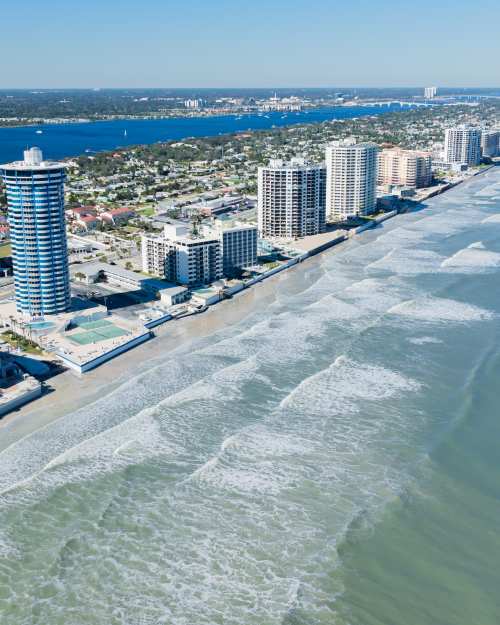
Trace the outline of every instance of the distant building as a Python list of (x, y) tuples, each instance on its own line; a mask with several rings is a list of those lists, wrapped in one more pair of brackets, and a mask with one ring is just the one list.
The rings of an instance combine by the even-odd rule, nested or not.
[(326, 148), (326, 206), (327, 218), (333, 221), (343, 221), (349, 218), (368, 215), (376, 210), (377, 162), (378, 146), (373, 143), (362, 143), (358, 144), (353, 140), (335, 141)]
[(163, 298), (163, 302), (169, 305), (180, 303), (186, 299), (187, 289), (173, 285), (158, 279), (147, 277), (139, 273), (125, 269), (117, 265), (112, 265), (98, 261), (94, 261), (74, 266), (72, 272), (73, 279), (88, 285), (98, 283), (102, 281), (114, 287), (135, 291), (139, 290), (154, 294), (159, 295)]
[(69, 218), (74, 219), (78, 219), (85, 216), (97, 216), (97, 209), (92, 206), (84, 206), (82, 207), (74, 207), (66, 210), (66, 214)]
[(492, 158), (496, 157), (500, 155), (500, 130), (483, 130), (481, 134), (481, 145), (482, 155), (485, 157)]
[(427, 99), (433, 99), (437, 94), (437, 87), (426, 87), (424, 90), (424, 98)]
[(448, 128), (445, 133), (444, 161), (448, 163), (464, 163), (470, 166), (475, 166), (480, 164), (481, 160), (481, 129), (462, 125), (452, 128)]
[(325, 231), (325, 191), (326, 171), (324, 166), (306, 163), (303, 159), (296, 158), (287, 163), (280, 160), (272, 160), (267, 167), (260, 167), (258, 171), (258, 226), (262, 237), (295, 238), (318, 234)]
[(406, 150), (398, 148), (381, 150), (378, 155), (378, 164), (377, 185), (394, 185), (418, 188), (427, 187), (431, 184), (432, 178), (432, 159), (430, 153)]
[(243, 208), (247, 206), (248, 202), (243, 196), (233, 196), (227, 195), (220, 198), (198, 202), (186, 207), (186, 209), (193, 209), (198, 211), (205, 216), (209, 217), (233, 210)]
[(8, 214), (11, 234), (16, 302), (18, 312), (32, 316), (40, 316), (65, 312), (70, 307), (70, 294), (67, 245), (64, 205), (64, 183), (66, 175), (64, 163), (44, 161), (41, 150), (35, 147), (24, 151), (24, 160), (0, 166), (0, 173), (5, 183), (8, 205)]
[(74, 225), (73, 230), (81, 232), (79, 231), (88, 232), (94, 230), (98, 228), (101, 222), (96, 216), (88, 215), (84, 215), (73, 221)]
[(184, 104), (185, 108), (190, 109), (198, 109), (202, 107), (204, 103), (205, 102), (201, 99), (188, 99), (184, 101)]
[(9, 238), (10, 236), (10, 229), (8, 223), (4, 223), (0, 222), (0, 240), (4, 240)]
[(104, 222), (114, 226), (118, 226), (126, 224), (129, 220), (135, 217), (136, 215), (135, 211), (129, 208), (123, 207), (120, 208), (112, 209), (104, 212), (100, 214), (100, 219)]

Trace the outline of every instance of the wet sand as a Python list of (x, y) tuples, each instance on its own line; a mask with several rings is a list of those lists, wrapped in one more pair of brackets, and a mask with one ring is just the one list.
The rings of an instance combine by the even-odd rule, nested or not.
[[(91, 403), (117, 386), (121, 384), (147, 361), (159, 358), (196, 339), (207, 336), (239, 322), (255, 311), (272, 303), (275, 298), (275, 292), (280, 282), (287, 281), (287, 292), (294, 292), (289, 283), (295, 281), (299, 283), (305, 278), (305, 270), (320, 266), (324, 254), (334, 254), (344, 251), (350, 242), (348, 240), (331, 248), (263, 281), (237, 294), (230, 300), (225, 300), (211, 307), (204, 313), (170, 321), (154, 329), (155, 336), (149, 341), (136, 347), (80, 377), (75, 373), (69, 370), (51, 379), (45, 384), (46, 392), (41, 398), (5, 416), (0, 422), (0, 451), (21, 438), (66, 414)], [(474, 181), (475, 176), (463, 182), (467, 184)], [(484, 174), (486, 169), (479, 173)]]
[(225, 300), (210, 308), (204, 313), (170, 321), (154, 329), (155, 336), (149, 341), (123, 354), (80, 377), (74, 372), (68, 370), (45, 382), (46, 392), (41, 398), (5, 416), (0, 422), (0, 452), (14, 442), (66, 414), (91, 403), (123, 382), (148, 361), (157, 359), (196, 339), (205, 337), (239, 322), (256, 310), (269, 305), (274, 301), (278, 282), (304, 278), (302, 267), (311, 268), (319, 264), (319, 257), (315, 257), (274, 276), (236, 295), (230, 300)]

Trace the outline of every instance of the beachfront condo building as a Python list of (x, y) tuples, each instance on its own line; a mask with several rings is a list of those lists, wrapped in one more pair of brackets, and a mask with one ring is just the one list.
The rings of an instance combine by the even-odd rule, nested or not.
[(143, 235), (141, 240), (142, 258), (142, 264), (143, 272), (152, 275), (162, 278), (165, 278), (165, 263), (169, 249), (169, 242), (164, 236), (156, 235)]
[(233, 276), (244, 268), (256, 265), (257, 261), (258, 233), (257, 226), (249, 224), (239, 223), (235, 223), (230, 221), (216, 220), (213, 226), (207, 230), (207, 235), (215, 235), (220, 241), (223, 265), (223, 272), (224, 276), (229, 277)]
[(464, 125), (448, 128), (445, 133), (444, 161), (451, 164), (456, 163), (466, 164), (470, 166), (476, 166), (480, 164), (481, 158), (481, 129)]
[(377, 164), (378, 146), (373, 143), (356, 143), (354, 139), (347, 139), (343, 141), (336, 141), (326, 147), (326, 210), (327, 218), (331, 221), (344, 221), (351, 218), (368, 215), (376, 210)]
[(215, 238), (202, 238), (186, 236), (170, 242), (165, 264), (165, 279), (187, 286), (207, 285), (223, 277), (221, 248), (219, 240)]
[(33, 317), (55, 314), (66, 311), (70, 305), (70, 290), (64, 206), (65, 165), (61, 163), (43, 160), (43, 155), (39, 148), (34, 147), (24, 152), (24, 160), (11, 163), (0, 166), (0, 173), (5, 184), (8, 204), (8, 215), (11, 237), (16, 303), (18, 312)]
[(481, 144), (482, 156), (490, 158), (496, 157), (500, 155), (500, 130), (496, 129), (494, 130), (483, 130), (481, 134)]
[(433, 86), (434, 87), (425, 87), (424, 92), (424, 98), (427, 99), (433, 99), (437, 94), (437, 87)]
[(261, 236), (271, 238), (288, 238), (292, 239), (317, 234), (325, 231), (325, 193), (326, 171), (323, 165), (311, 164), (300, 158), (295, 158), (288, 162), (276, 159), (271, 160), (268, 166), (260, 167), (258, 171), (258, 228)]
[(173, 282), (187, 286), (192, 286), (208, 284), (223, 277), (223, 270), (221, 244), (217, 237), (208, 237), (196, 236), (188, 232), (187, 226), (174, 226), (166, 225), (163, 236), (153, 236), (143, 235), (142, 240), (142, 252), (143, 270), (147, 273), (159, 276)]
[(395, 148), (381, 150), (378, 154), (378, 174), (377, 181), (378, 185), (388, 185), (403, 186), (417, 188), (427, 187), (431, 184), (432, 178), (432, 159), (430, 153)]

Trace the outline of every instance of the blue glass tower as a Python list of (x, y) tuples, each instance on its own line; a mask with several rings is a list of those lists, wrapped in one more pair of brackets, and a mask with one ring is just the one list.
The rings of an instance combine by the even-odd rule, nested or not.
[(0, 166), (0, 174), (5, 182), (8, 205), (8, 218), (11, 236), (16, 302), (18, 312), (34, 317), (60, 313), (66, 311), (70, 305), (70, 291), (64, 205), (64, 192), (65, 168), (62, 163), (43, 161), (41, 150), (34, 147), (24, 152), (24, 160)]

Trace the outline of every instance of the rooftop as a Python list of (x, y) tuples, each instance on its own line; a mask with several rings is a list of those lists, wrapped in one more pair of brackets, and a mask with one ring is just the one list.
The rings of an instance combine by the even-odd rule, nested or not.
[(281, 159), (271, 159), (268, 165), (263, 168), (267, 169), (296, 169), (313, 168), (322, 167), (324, 164), (318, 164), (312, 163), (301, 157), (294, 157), (289, 161), (285, 161)]
[(24, 151), (24, 160), (20, 161), (15, 161), (11, 163), (0, 165), (0, 168), (6, 170), (22, 170), (31, 171), (38, 170), (42, 171), (60, 169), (66, 167), (64, 163), (53, 161), (47, 161), (43, 160), (43, 155), (41, 150), (37, 147), (33, 147)]

